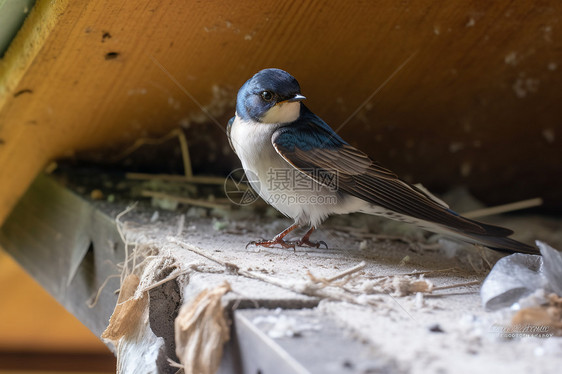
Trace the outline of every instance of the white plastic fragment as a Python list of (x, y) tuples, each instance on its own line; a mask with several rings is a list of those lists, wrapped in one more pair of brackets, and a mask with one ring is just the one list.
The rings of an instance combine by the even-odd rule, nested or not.
[(562, 253), (549, 245), (543, 242), (537, 240), (536, 243), (540, 250), (543, 257), (544, 267), (544, 274), (548, 281), (553, 291), (560, 296), (562, 296)]
[(481, 297), (484, 307), (489, 310), (496, 310), (510, 306), (521, 298), (532, 293), (535, 289), (546, 287), (546, 280), (542, 274), (542, 257), (537, 255), (531, 255), (516, 253), (501, 259), (497, 262), (485, 280), (481, 289)]
[(521, 299), (533, 294), (542, 289), (547, 293), (554, 292), (562, 296), (562, 253), (543, 242), (537, 240), (537, 244), (543, 256), (516, 253), (501, 259), (497, 262), (483, 284), (481, 290), (481, 297), (484, 307), (489, 310), (496, 310), (519, 303)]

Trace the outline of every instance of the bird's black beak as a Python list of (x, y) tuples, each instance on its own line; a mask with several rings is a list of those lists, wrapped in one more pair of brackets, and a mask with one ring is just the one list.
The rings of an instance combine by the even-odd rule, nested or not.
[(295, 96), (287, 100), (287, 102), (297, 102), (302, 101), (306, 99), (306, 97), (300, 94), (296, 94)]

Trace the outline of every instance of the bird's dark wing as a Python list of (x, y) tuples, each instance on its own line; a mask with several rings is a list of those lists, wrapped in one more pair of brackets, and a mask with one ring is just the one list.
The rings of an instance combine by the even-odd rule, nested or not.
[(232, 125), (235, 119), (235, 117), (231, 117), (233, 118), (230, 118), (227, 124), (226, 130), (226, 134), (231, 148), (234, 152), (235, 153), (237, 152), (233, 146), (231, 138), (231, 131)]
[(439, 224), (468, 234), (502, 236), (512, 234), (511, 230), (484, 224), (461, 217), (435, 198), (412, 185), (399, 179), (395, 174), (370, 159), (366, 154), (346, 143), (326, 124), (319, 118), (309, 111), (305, 111), (297, 121), (276, 130), (272, 137), (272, 143), (279, 154), (290, 164), (318, 182), (327, 185), (381, 207), (414, 218)]

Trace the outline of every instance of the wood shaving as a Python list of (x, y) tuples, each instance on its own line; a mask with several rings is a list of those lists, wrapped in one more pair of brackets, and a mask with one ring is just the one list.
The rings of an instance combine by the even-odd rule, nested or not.
[(121, 339), (133, 336), (146, 321), (148, 305), (148, 292), (141, 293), (136, 299), (135, 294), (140, 282), (139, 276), (131, 274), (125, 278), (122, 285), (117, 304), (106, 329), (102, 334), (100, 338), (110, 341), (116, 346)]
[[(550, 294), (548, 297), (549, 301), (548, 304), (536, 307), (531, 307), (520, 310), (513, 317), (511, 323), (511, 328), (516, 332), (524, 327), (526, 328), (533, 327), (539, 328), (541, 333), (547, 333), (562, 337), (562, 297), (560, 297), (555, 294)], [(540, 332), (535, 329), (534, 328), (533, 333)]]
[(433, 283), (425, 279), (408, 276), (393, 276), (364, 283), (362, 287), (362, 291), (368, 294), (383, 293), (398, 297), (402, 297), (420, 292), (431, 293), (434, 287)]
[(222, 297), (231, 290), (230, 284), (225, 281), (222, 285), (210, 290), (204, 290), (192, 301), (182, 306), (175, 321), (175, 333), (176, 353), (186, 374), (214, 374), (219, 367), (224, 343), (229, 339), (230, 330), (222, 301)]

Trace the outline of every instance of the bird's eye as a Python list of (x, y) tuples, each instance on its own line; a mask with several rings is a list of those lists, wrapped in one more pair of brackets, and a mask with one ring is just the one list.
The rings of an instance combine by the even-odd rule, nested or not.
[(262, 98), (262, 99), (267, 102), (271, 101), (273, 98), (273, 94), (269, 91), (264, 91), (260, 94)]

